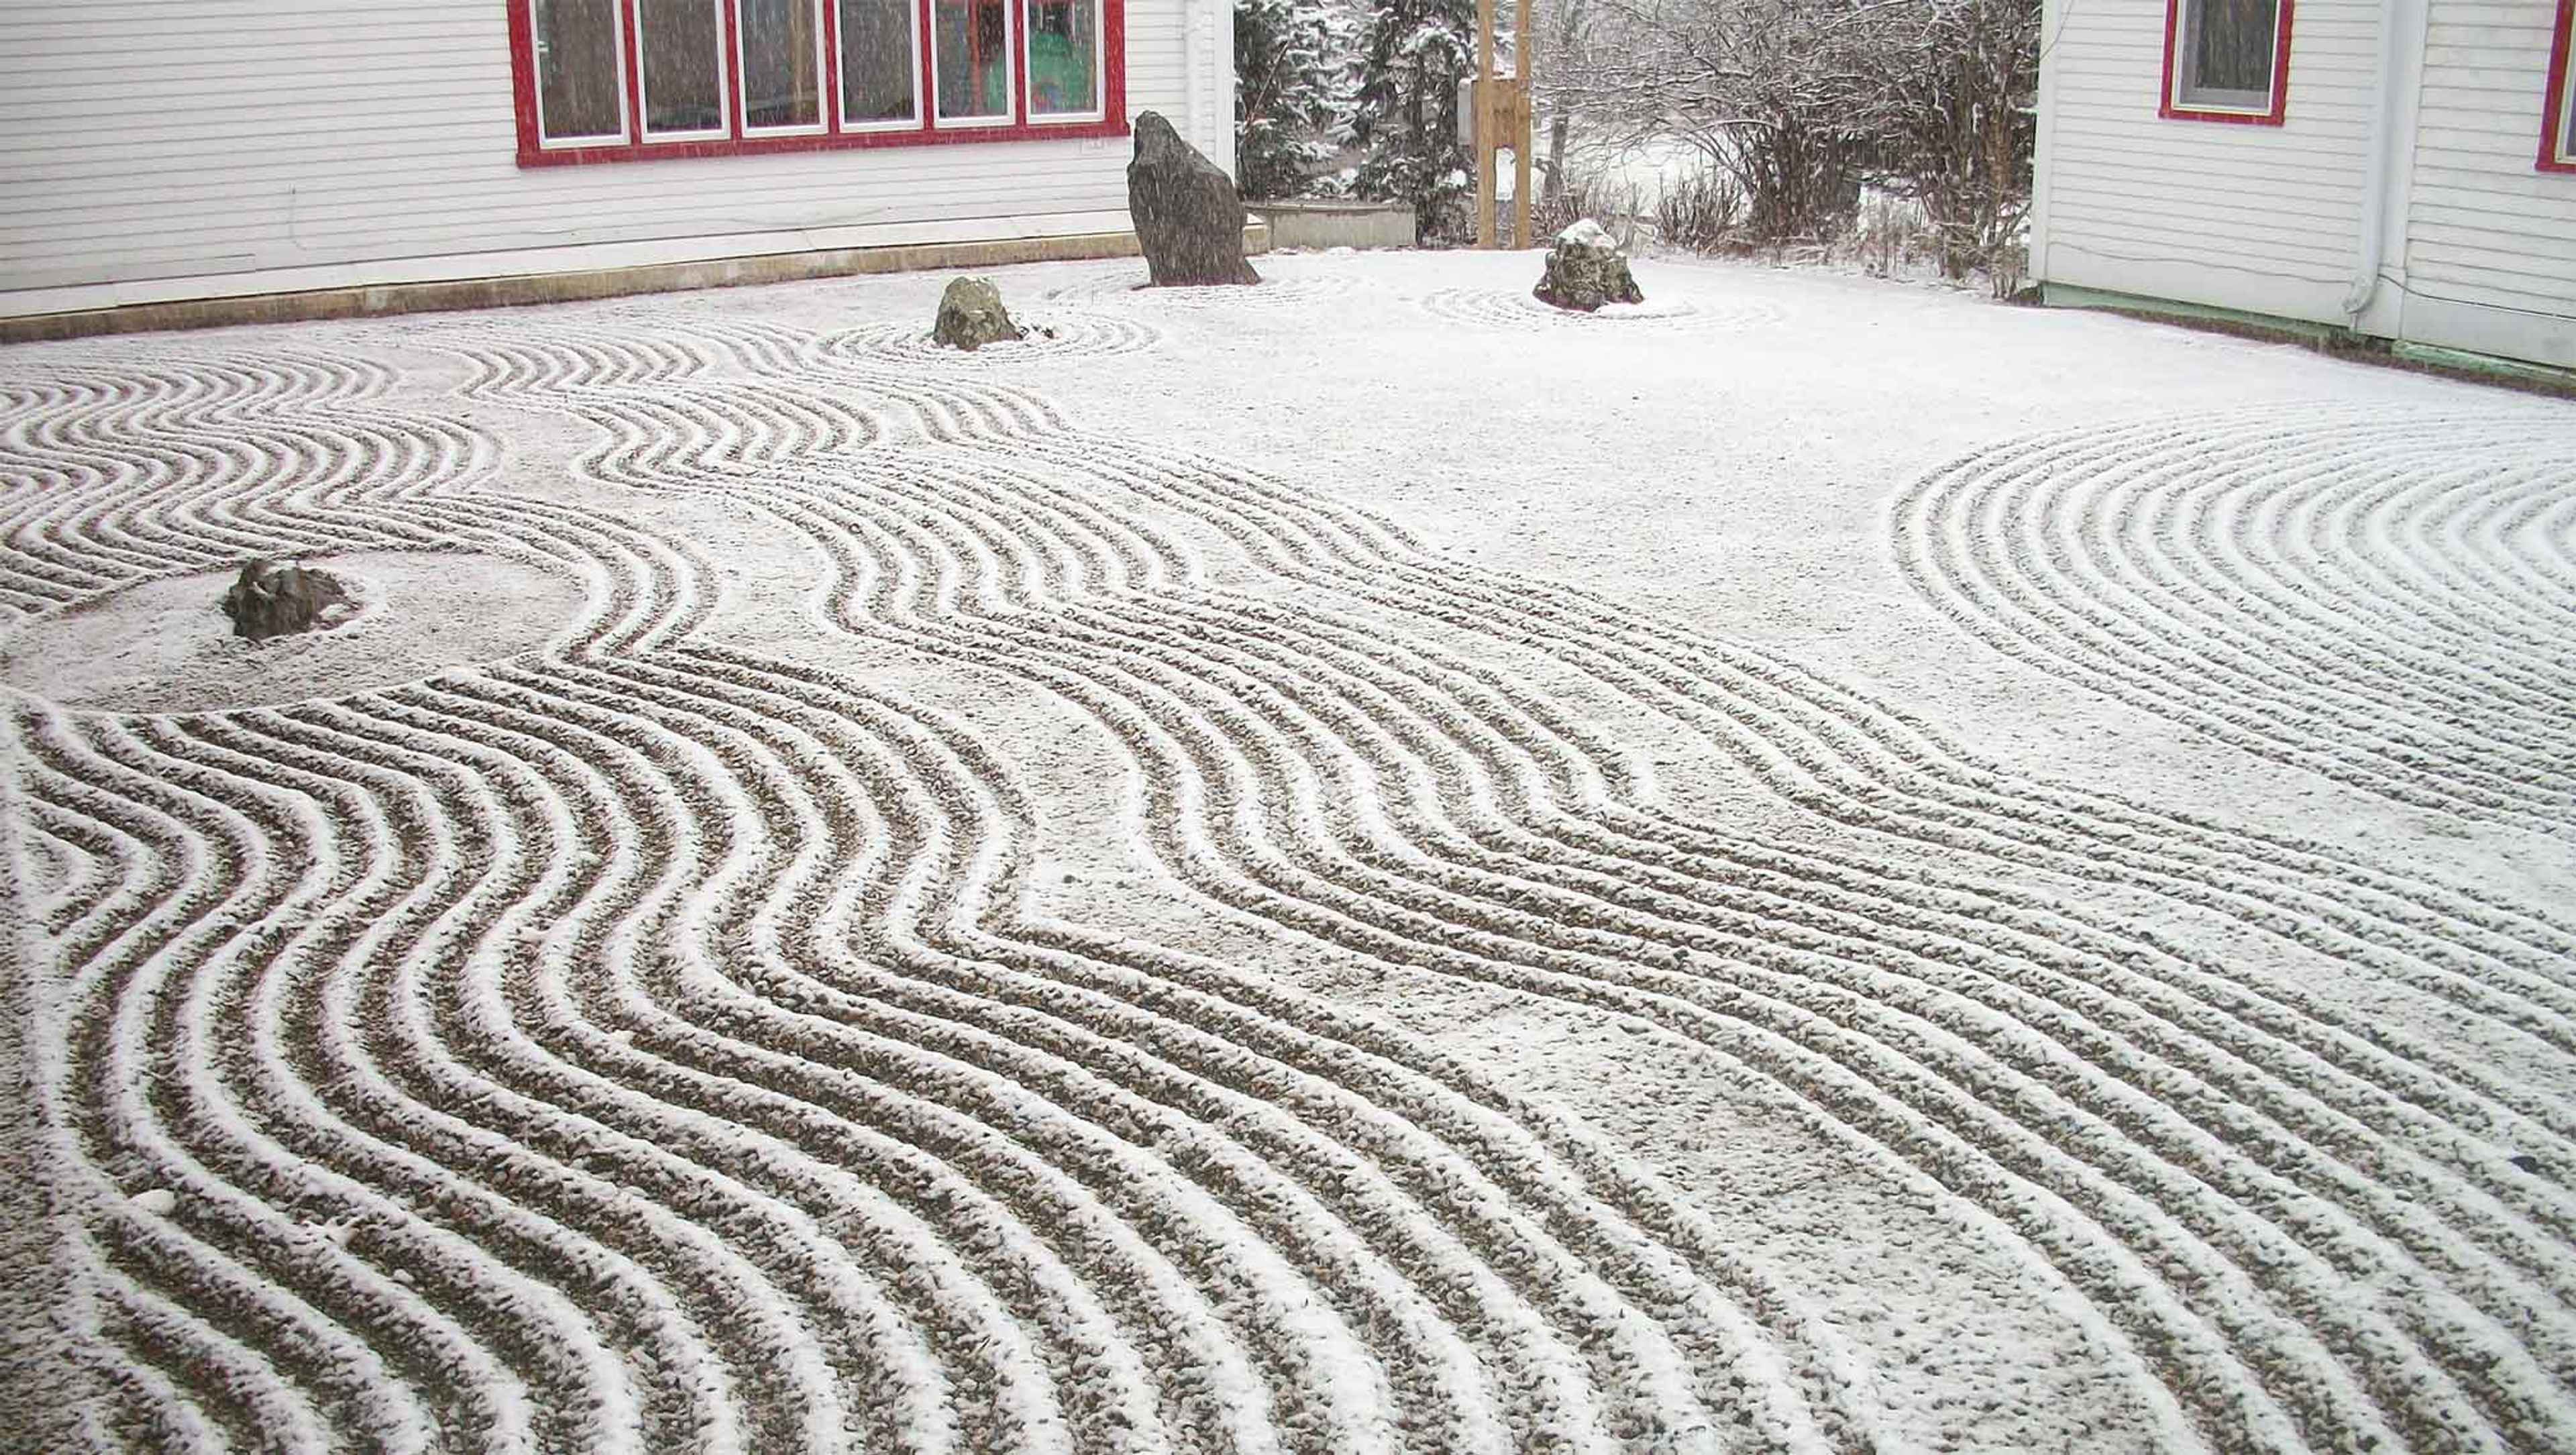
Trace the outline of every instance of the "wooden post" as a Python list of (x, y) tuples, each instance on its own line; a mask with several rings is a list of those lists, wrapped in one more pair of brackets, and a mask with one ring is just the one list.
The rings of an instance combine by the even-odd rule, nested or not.
[(1516, 167), (1514, 247), (1532, 247), (1531, 192), (1533, 118), (1530, 86), (1531, 0), (1516, 0), (1515, 75), (1503, 78), (1494, 73), (1498, 0), (1479, 0), (1476, 75), (1471, 83), (1469, 114), (1477, 176), (1477, 248), (1499, 248), (1496, 208), (1498, 195), (1497, 154), (1507, 146), (1514, 152)]
[(1532, 247), (1532, 145), (1534, 129), (1531, 83), (1532, 51), (1535, 35), (1532, 20), (1532, 0), (1516, 0), (1515, 79), (1512, 135), (1516, 170), (1514, 247), (1525, 250)]
[(1483, 250), (1497, 246), (1495, 153), (1499, 130), (1498, 88), (1494, 84), (1494, 61), (1497, 0), (1478, 0), (1478, 37), (1475, 82), (1472, 90), (1477, 178), (1477, 211), (1476, 246)]

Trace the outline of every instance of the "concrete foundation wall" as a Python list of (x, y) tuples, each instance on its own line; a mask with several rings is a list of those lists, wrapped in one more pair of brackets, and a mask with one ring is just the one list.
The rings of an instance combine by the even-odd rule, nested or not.
[[(1019, 263), (1138, 255), (1139, 243), (1133, 232), (850, 250), (823, 250), (688, 263), (269, 293), (0, 318), (0, 345), (93, 335), (357, 317), (572, 301), (652, 292), (784, 282), (816, 277), (909, 270), (982, 268)], [(1255, 222), (1244, 229), (1246, 254), (1267, 251), (1268, 228)]]
[(1416, 216), (1407, 203), (1324, 200), (1294, 200), (1246, 203), (1246, 211), (1268, 225), (1272, 246), (1283, 248), (1324, 248), (1343, 246), (1358, 248), (1412, 247), (1416, 244)]

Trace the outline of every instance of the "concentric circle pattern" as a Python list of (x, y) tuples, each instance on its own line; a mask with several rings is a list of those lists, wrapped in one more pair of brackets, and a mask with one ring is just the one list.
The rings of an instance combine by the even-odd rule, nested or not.
[(2561, 410), (2255, 411), (2086, 431), (1984, 449), (1918, 483), (1896, 507), (1897, 552), (1910, 581), (1945, 613), (2003, 651), (2222, 741), (2404, 803), (2576, 835), (2576, 429)]
[[(730, 578), (675, 522), (752, 512), (811, 549), (817, 636), (876, 645), (1050, 705), (1123, 754), (1140, 850), (1200, 913), (1350, 958), (1673, 1041), (1791, 1110), (1802, 1132), (1999, 1259), (2141, 1402), (2155, 1448), (2576, 1449), (2576, 1194), (2495, 1150), (2576, 1167), (2576, 1109), (2559, 1090), (2280, 978), (2241, 975), (2098, 903), (2170, 904), (2373, 976), (2531, 1062), (2576, 1066), (2576, 934), (2542, 914), (2286, 841), (1996, 772), (1898, 712), (1777, 658), (1589, 593), (1442, 558), (1317, 490), (1202, 454), (1084, 430), (1037, 390), (705, 305), (466, 315), (401, 331), (412, 395), (361, 333), (290, 353), (101, 343), (0, 355), (0, 603), (22, 617), (243, 553), (459, 545), (525, 552), (586, 583), (581, 622), (542, 654), (319, 702), (177, 715), (109, 715), (14, 702), (10, 808), (31, 844), (26, 902), (54, 966), (31, 1038), (57, 1227), (105, 1445), (387, 1450), (1856, 1451), (1896, 1447), (1877, 1370), (1816, 1299), (1843, 1271), (1758, 1260), (1624, 1148), (1376, 1017), (1229, 958), (1032, 909), (1044, 806), (981, 724), (889, 685), (718, 636)], [(2457, 603), (2459, 629), (2563, 646), (2565, 509), (2537, 464), (2453, 508), (2375, 489), (2349, 434), (2312, 433), (2335, 504), (2246, 506), (2215, 539), (2473, 541), (2492, 576), (2322, 575)], [(1674, 811), (1597, 724), (1611, 702), (1670, 722), (1827, 833), (1785, 837)], [(2137, 582), (2299, 600), (2242, 552), (2165, 550)], [(2546, 655), (2515, 651), (2476, 674), (2537, 750)], [(1957, 530), (1938, 481), (1908, 502), (1912, 537)], [(2495, 454), (2501, 419), (2452, 440)]]
[(1046, 299), (1077, 303), (1092, 307), (1178, 312), (1223, 311), (1271, 311), (1303, 308), (1351, 292), (1353, 279), (1335, 274), (1282, 273), (1275, 259), (1255, 259), (1255, 269), (1268, 269), (1260, 283), (1240, 286), (1147, 286), (1147, 271), (1142, 260), (1130, 260), (1093, 271), (1074, 282), (1051, 288), (1042, 295)]
[(1613, 305), (1592, 313), (1561, 309), (1542, 301), (1525, 289), (1452, 288), (1433, 291), (1421, 298), (1421, 306), (1433, 315), (1449, 322), (1479, 327), (1515, 329), (1581, 328), (1602, 329), (1729, 331), (1764, 326), (1780, 318), (1776, 306), (1757, 299), (1718, 300), (1660, 293), (1640, 305)]
[(290, 703), (424, 678), (541, 649), (580, 613), (586, 592), (570, 573), (497, 552), (444, 549), (400, 552), (342, 552), (301, 558), (306, 565), (331, 573), (353, 597), (346, 609), (326, 614), (314, 628), (252, 647), (233, 635), (232, 621), (218, 606), (237, 581), (237, 570), (160, 576), (22, 621), (0, 637), (0, 685), (74, 708), (120, 712), (180, 712)]
[(999, 369), (1028, 364), (1089, 361), (1137, 352), (1155, 346), (1161, 336), (1155, 328), (1140, 320), (1072, 310), (1043, 308), (1034, 312), (1026, 310), (1015, 320), (1027, 331), (1025, 337), (968, 351), (937, 344), (926, 329), (898, 324), (867, 324), (824, 337), (818, 347), (823, 356), (860, 366), (899, 367), (908, 365), (955, 369)]

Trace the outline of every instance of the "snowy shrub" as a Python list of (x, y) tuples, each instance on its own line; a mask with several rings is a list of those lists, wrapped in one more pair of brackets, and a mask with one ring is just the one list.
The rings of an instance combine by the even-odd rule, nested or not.
[(1472, 230), (1473, 158), (1459, 140), (1460, 82), (1474, 74), (1475, 12), (1469, 0), (1380, 0), (1362, 23), (1359, 46), (1361, 79), (1349, 125), (1350, 140), (1362, 150), (1355, 186), (1361, 196), (1409, 202), (1415, 209), (1418, 234), (1424, 240), (1455, 239)]
[(1662, 242), (1700, 252), (1715, 252), (1731, 242), (1743, 217), (1746, 199), (1742, 187), (1731, 174), (1711, 166), (1667, 184), (1659, 194), (1655, 211), (1656, 233)]
[(1320, 0), (1235, 0), (1235, 40), (1238, 186), (1245, 199), (1287, 198), (1316, 192), (1315, 175), (1338, 154), (1333, 138), (1347, 131), (1357, 83), (1354, 30), (1346, 10)]

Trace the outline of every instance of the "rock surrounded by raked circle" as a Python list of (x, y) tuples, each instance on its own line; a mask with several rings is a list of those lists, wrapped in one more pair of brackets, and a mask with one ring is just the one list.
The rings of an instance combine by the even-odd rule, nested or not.
[(1232, 178), (1182, 139), (1166, 119), (1149, 110), (1135, 118), (1135, 152), (1128, 169), (1131, 217), (1154, 286), (1254, 284), (1262, 280), (1241, 254), (1245, 213)]
[(1583, 218), (1559, 233), (1548, 255), (1543, 276), (1533, 293), (1537, 298), (1556, 307), (1590, 313), (1609, 303), (1639, 304), (1644, 298), (1631, 273), (1628, 261), (1610, 234), (1593, 220)]
[(935, 323), (933, 337), (938, 344), (971, 351), (987, 344), (1021, 339), (1026, 333), (1009, 316), (996, 284), (983, 277), (961, 277), (950, 281), (943, 293)]
[(351, 594), (335, 576), (295, 564), (275, 565), (263, 560), (247, 561), (221, 603), (236, 636), (256, 642), (327, 626), (354, 603)]

